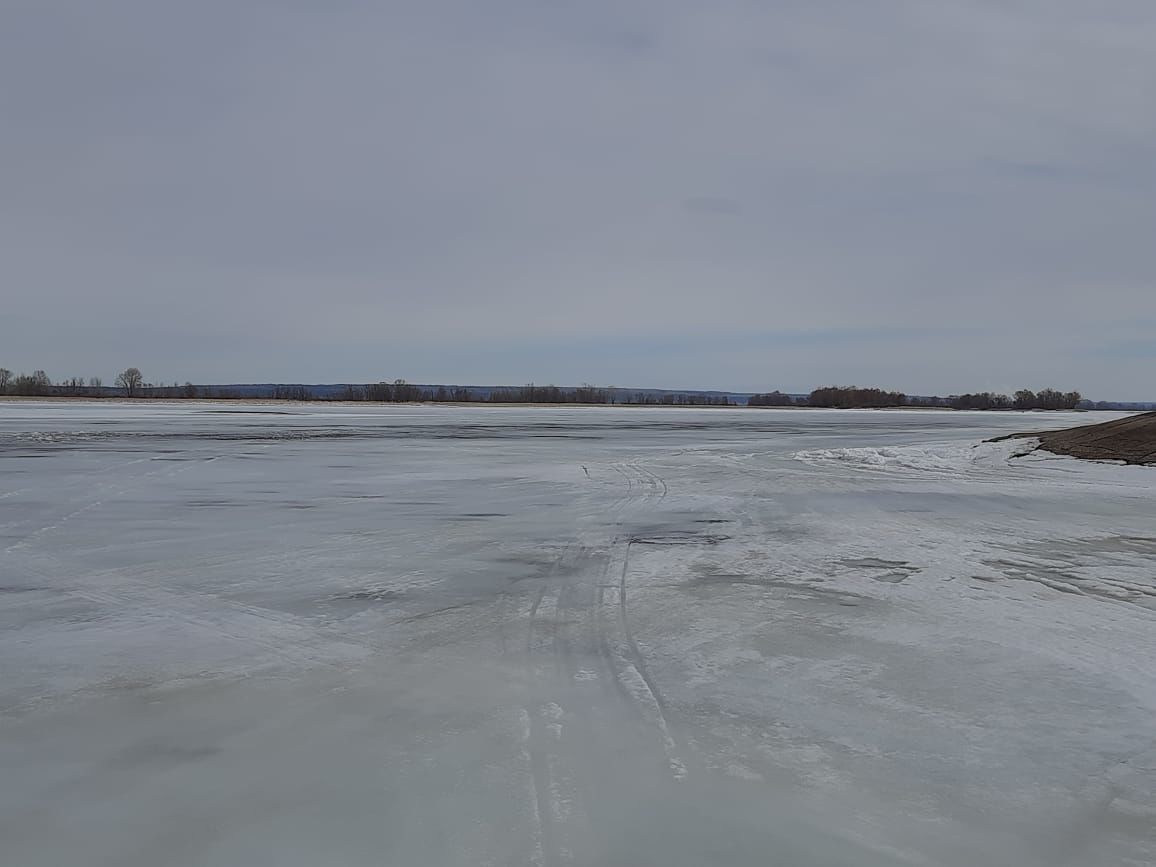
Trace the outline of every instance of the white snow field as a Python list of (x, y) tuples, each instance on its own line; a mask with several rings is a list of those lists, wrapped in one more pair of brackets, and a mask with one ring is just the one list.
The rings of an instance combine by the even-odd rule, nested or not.
[(1029, 455), (1030, 442), (976, 445), (997, 433), (1098, 421), (1107, 416), (727, 409), (418, 407), (4, 402), (0, 407), (0, 863), (14, 867), (284, 867), (514, 865), (873, 867), (877, 865), (1136, 865), (1156, 863), (1156, 470)]

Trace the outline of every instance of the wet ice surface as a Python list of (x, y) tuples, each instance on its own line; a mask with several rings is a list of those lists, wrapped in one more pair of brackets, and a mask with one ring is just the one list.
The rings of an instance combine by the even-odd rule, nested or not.
[(1125, 865), (1156, 859), (1156, 471), (1029, 455), (1025, 444), (975, 445), (995, 433), (1096, 421), (1097, 416), (723, 410), (99, 405), (0, 404), (0, 831), (5, 863), (24, 865), (791, 865)]

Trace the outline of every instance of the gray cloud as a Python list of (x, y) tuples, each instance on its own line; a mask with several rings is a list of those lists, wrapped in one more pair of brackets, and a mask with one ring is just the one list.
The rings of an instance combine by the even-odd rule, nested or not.
[[(637, 2), (567, 5), (520, 2), (200, 2), (16, 0), (0, 13), (0, 279), (5, 287), (0, 364), (66, 375), (110, 372), (134, 362), (156, 379), (363, 379), (611, 381), (618, 384), (804, 388), (828, 381), (861, 381), (919, 391), (1054, 384), (1108, 397), (1153, 397), (1149, 373), (1110, 349), (1144, 339), (1129, 323), (1156, 318), (1156, 113), (1156, 11), (1148, 0), (982, 2)], [(877, 341), (838, 339), (850, 331), (879, 333)]]

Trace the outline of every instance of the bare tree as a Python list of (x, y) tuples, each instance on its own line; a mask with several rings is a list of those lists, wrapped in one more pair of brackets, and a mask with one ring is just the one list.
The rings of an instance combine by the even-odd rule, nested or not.
[(0, 394), (5, 393), (7, 390), (12, 379), (12, 372), (5, 368), (0, 368)]
[(1027, 389), (1017, 390), (1014, 396), (1014, 407), (1021, 410), (1034, 409), (1037, 405), (1037, 396), (1034, 391)]
[(103, 383), (101, 377), (91, 377), (89, 380), (89, 386), (91, 389), (99, 391), (103, 387)]
[(142, 386), (143, 379), (141, 371), (137, 368), (131, 367), (117, 375), (116, 386), (123, 389), (127, 397), (135, 397), (139, 392)]
[(23, 396), (46, 396), (50, 394), (52, 389), (51, 380), (43, 370), (37, 370), (31, 375), (22, 374), (13, 378), (8, 389), (12, 394)]
[(74, 377), (60, 383), (58, 390), (63, 392), (71, 396), (83, 396), (85, 387), (85, 381), (83, 377)]

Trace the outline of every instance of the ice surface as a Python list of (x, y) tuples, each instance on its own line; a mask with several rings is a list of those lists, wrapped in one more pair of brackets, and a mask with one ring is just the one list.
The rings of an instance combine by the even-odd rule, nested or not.
[(1102, 420), (1100, 415), (621, 408), (388, 407), (0, 402), (0, 863), (18, 865), (651, 865), (1134, 865), (1156, 863), (1156, 470), (1055, 459), (1022, 442), (981, 443), (997, 433)]

